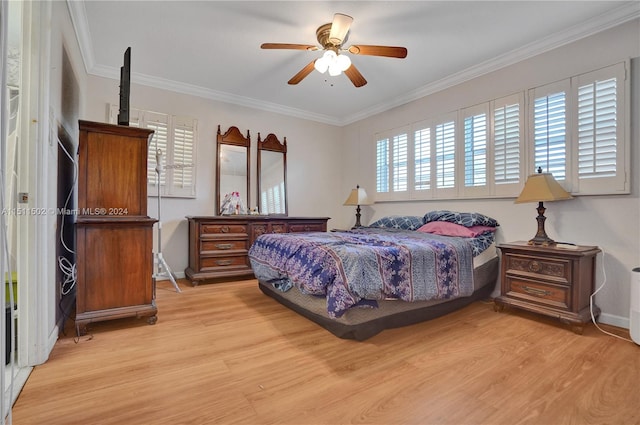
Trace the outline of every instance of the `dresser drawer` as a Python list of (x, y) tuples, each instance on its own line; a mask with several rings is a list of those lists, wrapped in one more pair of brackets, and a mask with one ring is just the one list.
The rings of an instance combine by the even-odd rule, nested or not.
[(326, 231), (326, 223), (296, 223), (289, 225), (289, 232), (317, 232)]
[(201, 240), (201, 245), (200, 254), (204, 255), (212, 253), (217, 253), (223, 251), (240, 251), (246, 252), (248, 248), (247, 247), (247, 239), (239, 240), (220, 240), (208, 239), (206, 240)]
[(200, 227), (201, 234), (205, 235), (214, 234), (246, 234), (248, 233), (246, 224), (224, 223), (202, 223)]
[(571, 264), (569, 260), (541, 257), (523, 256), (510, 254), (505, 256), (505, 269), (507, 274), (542, 279), (558, 284), (568, 285), (572, 282), (571, 269)]
[(570, 292), (569, 288), (561, 285), (554, 285), (542, 283), (538, 281), (533, 281), (511, 277), (507, 277), (506, 282), (506, 288), (505, 295), (512, 298), (542, 304), (556, 308), (565, 309), (569, 309), (570, 304)]
[(201, 260), (201, 271), (221, 271), (225, 269), (231, 270), (236, 269), (245, 269), (250, 268), (248, 257), (245, 255), (234, 255), (230, 256), (225, 256), (203, 257)]

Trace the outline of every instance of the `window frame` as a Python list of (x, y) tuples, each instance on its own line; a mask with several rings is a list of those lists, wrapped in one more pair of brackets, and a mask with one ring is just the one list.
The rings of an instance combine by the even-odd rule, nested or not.
[[(630, 193), (630, 96), (629, 59), (605, 67), (535, 87), (526, 89), (473, 106), (467, 107), (401, 127), (376, 134), (375, 141), (388, 136), (389, 140), (400, 131), (408, 134), (408, 191), (384, 193), (375, 192), (377, 201), (392, 201), (442, 199), (481, 199), (518, 197), (527, 176), (536, 172), (534, 132), (536, 98), (559, 92), (564, 92), (564, 179), (555, 176), (561, 185), (569, 192), (575, 195), (613, 195)], [(578, 124), (579, 88), (598, 79), (605, 80), (616, 77), (616, 175), (611, 178), (603, 177), (581, 178), (578, 173)], [(518, 126), (517, 133), (518, 141), (517, 148), (518, 164), (517, 181), (496, 184), (496, 110), (505, 106), (518, 104), (517, 118)], [(479, 111), (485, 111), (487, 119), (486, 185), (465, 187), (465, 153), (464, 122), (466, 117)], [(453, 120), (455, 131), (455, 156), (454, 187), (443, 188), (438, 186), (437, 144), (436, 127), (447, 120)], [(431, 150), (430, 189), (415, 189), (416, 174), (415, 153), (416, 132), (429, 128)], [(389, 170), (389, 188), (393, 185), (392, 170)], [(376, 149), (376, 177), (378, 173), (378, 153)]]
[[(198, 137), (197, 119), (191, 117), (167, 114), (159, 112), (143, 110), (138, 108), (130, 108), (130, 126), (154, 129), (156, 132), (161, 125), (149, 125), (149, 122), (164, 123), (166, 127), (166, 143), (158, 147), (163, 151), (161, 159), (163, 167), (163, 172), (160, 179), (160, 196), (164, 197), (185, 198), (196, 198), (196, 153)], [(155, 131), (148, 146), (147, 175), (147, 197), (158, 197), (158, 187), (156, 183), (156, 167), (158, 143), (158, 138)], [(176, 152), (176, 127), (190, 127), (192, 131), (192, 147), (191, 151), (192, 163), (175, 163)], [(180, 173), (187, 168), (191, 170), (191, 184), (183, 186), (176, 184), (176, 175)], [(113, 124), (117, 123), (118, 105), (109, 104), (109, 121)]]

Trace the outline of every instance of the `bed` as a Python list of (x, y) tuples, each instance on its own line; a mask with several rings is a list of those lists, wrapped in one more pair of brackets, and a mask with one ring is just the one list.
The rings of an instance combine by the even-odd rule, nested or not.
[(494, 239), (498, 224), (494, 219), (478, 213), (461, 213), (445, 210), (428, 212), (423, 216), (387, 216), (366, 227), (337, 232), (314, 232), (302, 234), (266, 234), (257, 238), (249, 252), (249, 257), (261, 291), (279, 302), (320, 325), (340, 338), (364, 340), (386, 329), (408, 325), (438, 317), (465, 306), (476, 300), (488, 297), (493, 291), (498, 274), (498, 262)]

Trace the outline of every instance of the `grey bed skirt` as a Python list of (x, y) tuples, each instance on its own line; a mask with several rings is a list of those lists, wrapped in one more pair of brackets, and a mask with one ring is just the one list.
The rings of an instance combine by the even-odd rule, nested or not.
[(346, 312), (341, 318), (335, 319), (329, 317), (326, 310), (326, 298), (302, 294), (295, 287), (285, 292), (280, 291), (274, 288), (269, 284), (259, 281), (259, 287), (262, 292), (294, 311), (318, 324), (333, 334), (343, 339), (365, 340), (379, 333), (383, 330), (405, 326), (433, 319), (464, 307), (477, 300), (488, 298), (493, 291), (497, 280), (499, 269), (499, 259), (496, 257), (473, 270), (475, 291), (471, 296), (448, 300), (423, 301), (410, 303), (396, 300), (378, 301), (379, 307), (374, 309), (368, 308), (353, 308)]

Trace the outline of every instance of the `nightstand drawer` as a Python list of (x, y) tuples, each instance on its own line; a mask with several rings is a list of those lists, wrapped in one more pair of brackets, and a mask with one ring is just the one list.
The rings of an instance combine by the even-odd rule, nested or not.
[(570, 261), (565, 259), (525, 256), (510, 254), (505, 255), (505, 270), (507, 274), (548, 280), (554, 283), (568, 285), (572, 281)]
[(539, 282), (522, 279), (507, 277), (507, 290), (505, 295), (515, 299), (520, 299), (532, 302), (544, 304), (555, 308), (568, 309), (570, 304), (570, 293), (568, 287), (552, 285)]

